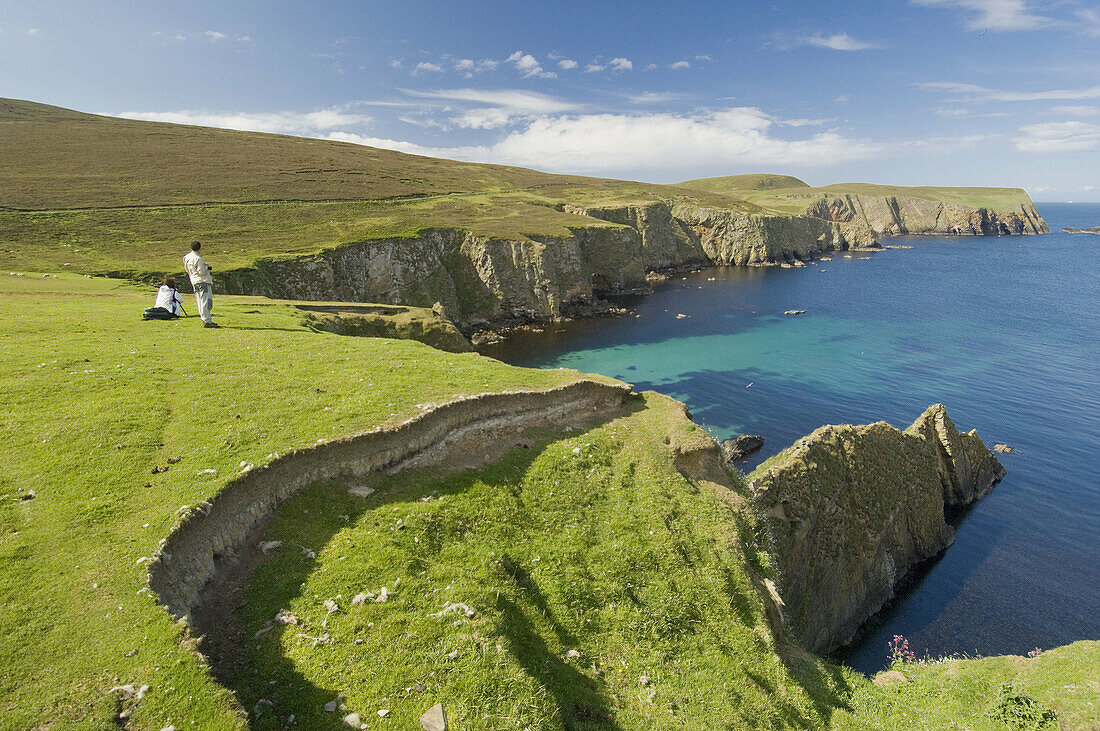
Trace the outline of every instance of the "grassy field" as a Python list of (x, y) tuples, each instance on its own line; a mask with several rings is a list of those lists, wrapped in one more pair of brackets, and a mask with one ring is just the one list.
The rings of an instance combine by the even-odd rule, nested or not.
[(741, 198), (769, 211), (790, 215), (800, 214), (814, 201), (823, 197), (853, 195), (879, 198), (890, 197), (905, 197), (920, 198), (971, 207), (998, 210), (1018, 210), (1021, 203), (1030, 203), (1030, 199), (1024, 189), (985, 187), (892, 186), (866, 183), (844, 183), (813, 187), (796, 178), (789, 176), (762, 174), (753, 174), (692, 180), (679, 184), (682, 188)]
[[(378, 480), (372, 500), (353, 502), (333, 484), (319, 484), (289, 501), (266, 536), (314, 548), (317, 558), (276, 550), (259, 569), (238, 620), (259, 630), (279, 608), (300, 614), (303, 632), (329, 631), (331, 641), (316, 646), (292, 632), (271, 631), (257, 639), (230, 689), (219, 684), (194, 650), (194, 643), (148, 593), (144, 566), (182, 510), (218, 493), (246, 464), (409, 417), (425, 402), (484, 392), (550, 387), (575, 380), (575, 372), (519, 370), (471, 353), (443, 352), (407, 339), (341, 336), (324, 330), (410, 336), (463, 349), (454, 331), (427, 310), (372, 314), (361, 322), (271, 299), (217, 296), (214, 311), (222, 329), (202, 329), (196, 318), (143, 323), (153, 290), (126, 281), (80, 276), (95, 272), (134, 274), (176, 270), (188, 240), (203, 238), (208, 259), (221, 271), (266, 257), (295, 256), (366, 238), (408, 236), (425, 226), (453, 226), (507, 238), (607, 223), (563, 212), (561, 204), (614, 205), (680, 197), (745, 211), (761, 211), (752, 200), (782, 200), (782, 176), (752, 176), (750, 193), (599, 180), (423, 158), (339, 143), (111, 119), (0, 99), (0, 335), (3, 456), (0, 469), (0, 728), (109, 728), (120, 722), (133, 729), (275, 727), (295, 713), (298, 728), (339, 727), (342, 716), (320, 710), (338, 694), (374, 728), (407, 728), (430, 703), (445, 701), (456, 728), (949, 728), (1005, 728), (988, 711), (1024, 693), (1070, 728), (1096, 727), (1100, 645), (1086, 642), (1038, 656), (906, 666), (911, 685), (878, 687), (856, 673), (803, 653), (772, 633), (751, 572), (769, 570), (736, 476), (730, 490), (681, 476), (669, 458), (670, 447), (704, 437), (665, 398), (650, 394), (631, 414), (586, 433), (547, 434), (485, 469), (454, 475), (410, 474)], [(350, 596), (385, 586), (394, 592), (391, 601), (352, 608)], [(465, 602), (475, 614), (437, 617), (445, 601)], [(140, 700), (111, 688), (150, 686)], [(326, 619), (325, 599), (341, 607)]]
[(141, 704), (142, 727), (162, 728), (170, 720), (222, 725), (235, 723), (230, 700), (181, 643), (180, 631), (144, 591), (143, 557), (150, 556), (175, 520), (177, 510), (214, 494), (239, 471), (241, 461), (261, 464), (269, 455), (410, 416), (423, 401), (511, 388), (551, 386), (575, 378), (569, 371), (522, 371), (473, 354), (445, 354), (412, 341), (342, 337), (306, 328), (305, 314), (289, 304), (249, 298), (218, 297), (214, 307), (223, 329), (203, 330), (197, 318), (143, 323), (139, 312), (152, 304), (152, 290), (118, 282), (67, 275), (0, 277), (0, 349), (4, 365), (0, 388), (5, 407), (0, 427), (4, 458), (0, 463), (0, 717), (5, 728), (109, 725), (117, 710), (109, 688), (133, 682), (153, 687)]

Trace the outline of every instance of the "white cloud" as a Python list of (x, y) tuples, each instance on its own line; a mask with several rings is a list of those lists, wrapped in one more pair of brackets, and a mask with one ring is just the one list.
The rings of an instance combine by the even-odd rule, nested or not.
[[(830, 165), (868, 157), (881, 151), (881, 146), (865, 140), (847, 138), (830, 131), (802, 139), (781, 139), (769, 133), (775, 119), (758, 109), (743, 107), (689, 115), (654, 113), (632, 114), (542, 115), (491, 145), (444, 148), (411, 147), (406, 143), (395, 143), (394, 149), (465, 160), (523, 165), (554, 171), (605, 174), (643, 173), (668, 177), (671, 172), (734, 170), (751, 166)], [(382, 140), (368, 143), (386, 147)]]
[(1010, 115), (1006, 112), (1000, 112), (978, 113), (972, 109), (955, 107), (939, 107), (932, 110), (939, 116), (950, 118), (976, 118), (1003, 117)]
[(1100, 11), (1093, 9), (1081, 9), (1076, 11), (1077, 22), (1076, 26), (1078, 31), (1086, 35), (1100, 38)]
[(491, 71), (496, 69), (501, 63), (491, 58), (484, 58), (475, 61), (473, 58), (455, 58), (453, 64), (455, 71), (462, 71), (468, 79), (475, 74), (480, 74), (484, 71)]
[(248, 113), (234, 112), (210, 112), (191, 110), (184, 110), (164, 112), (146, 112), (126, 111), (117, 115), (124, 118), (241, 130), (287, 134), (310, 135), (341, 127), (364, 125), (372, 119), (368, 116), (350, 113), (338, 108), (333, 108), (304, 113), (294, 112)]
[(859, 40), (850, 36), (846, 33), (841, 33), (825, 36), (819, 33), (812, 36), (801, 39), (802, 43), (814, 46), (840, 51), (855, 51), (879, 48), (877, 44)]
[(395, 69), (400, 69), (404, 66), (402, 60), (398, 59), (391, 59), (390, 66)]
[(517, 70), (521, 72), (524, 78), (556, 78), (556, 73), (545, 71), (534, 57), (521, 51), (516, 51), (505, 60), (513, 64)]
[(1064, 121), (1042, 123), (1022, 126), (1018, 131), (1022, 134), (1014, 140), (1015, 147), (1022, 152), (1048, 153), (1081, 152), (1100, 149), (1100, 125), (1086, 123), (1078, 121)]
[(1034, 92), (1006, 91), (989, 88), (969, 83), (957, 82), (925, 82), (914, 85), (919, 90), (952, 94), (958, 96), (948, 101), (956, 101), (977, 103), (992, 102), (1015, 102), (1065, 100), (1080, 100), (1100, 98), (1100, 85), (1075, 89), (1058, 89)]
[(570, 70), (578, 68), (578, 63), (571, 59), (560, 59), (557, 65), (564, 70)]
[(1064, 114), (1074, 116), (1095, 116), (1100, 115), (1100, 108), (1096, 107), (1067, 105), (1069, 106), (1054, 106), (1049, 109), (1052, 113)]
[(611, 60), (609, 64), (610, 71), (620, 72), (631, 71), (633, 68), (633, 64), (629, 59), (621, 57), (616, 57)]
[(650, 63), (645, 66), (644, 70), (649, 71), (654, 70), (658, 68), (658, 64), (654, 63)]
[(379, 148), (399, 151), (411, 154), (432, 155), (432, 150), (413, 143), (385, 138), (379, 138), (344, 132), (335, 131), (327, 134), (324, 139), (347, 142)]
[(430, 73), (439, 73), (443, 71), (443, 69), (441, 65), (434, 63), (425, 61), (418, 63), (412, 72), (412, 75), (417, 76)]
[(964, 11), (968, 14), (965, 27), (971, 30), (984, 31), (988, 30), (1003, 31), (1030, 30), (1050, 25), (1050, 18), (1034, 13), (1025, 0), (910, 0), (915, 4), (930, 7), (946, 7)]
[(681, 94), (670, 92), (657, 92), (648, 91), (638, 94), (627, 94), (626, 97), (631, 104), (652, 104), (665, 103), (678, 100), (682, 98)]
[(420, 98), (451, 101), (468, 102), (508, 109), (525, 113), (540, 114), (559, 113), (578, 109), (576, 104), (548, 95), (530, 91), (510, 89), (499, 90), (467, 88), (463, 89), (443, 89), (427, 91), (403, 90), (408, 95)]
[(591, 63), (587, 64), (584, 70), (584, 73), (593, 73), (603, 71), (606, 67), (595, 62)]
[(669, 69), (675, 70), (688, 69), (692, 66), (688, 60), (680, 60), (669, 65)]
[(40, 29), (36, 28), (31, 28), (26, 31), (26, 35), (32, 37), (40, 35)]
[(161, 37), (170, 37), (174, 40), (180, 42), (193, 41), (197, 40), (213, 43), (229, 42), (246, 43), (252, 43), (252, 37), (245, 35), (239, 36), (235, 36), (229, 33), (215, 30), (208, 30), (198, 33), (189, 33), (181, 31), (176, 31), (170, 34), (159, 31), (153, 33), (154, 36)]
[(695, 59), (699, 61), (713, 61), (712, 57), (706, 54), (702, 54), (697, 56), (696, 54)]
[(799, 118), (792, 118), (794, 119), (781, 120), (779, 123), (784, 126), (794, 127), (817, 126), (826, 124), (835, 120), (831, 118), (823, 119)]
[(548, 95), (519, 90), (453, 89), (426, 91), (404, 90), (408, 95), (423, 99), (476, 105), (472, 108), (463, 110), (451, 118), (451, 122), (458, 127), (472, 129), (493, 129), (506, 126), (519, 120), (528, 119), (540, 115), (561, 113), (578, 109), (578, 105)]
[(923, 153), (937, 153), (941, 154), (957, 152), (961, 150), (970, 149), (980, 144), (987, 143), (994, 140), (1003, 139), (1003, 135), (991, 134), (975, 134), (959, 136), (935, 136), (926, 138), (902, 141), (896, 144), (898, 148), (913, 149), (919, 150)]

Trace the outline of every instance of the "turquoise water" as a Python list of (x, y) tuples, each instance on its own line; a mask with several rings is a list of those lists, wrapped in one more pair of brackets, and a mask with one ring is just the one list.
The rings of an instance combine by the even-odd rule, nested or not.
[[(1035, 647), (1048, 648), (1080, 639), (1100, 639), (1100, 286), (1100, 236), (1060, 233), (1062, 226), (1100, 226), (1100, 204), (1041, 204), (1040, 210), (1055, 233), (1037, 237), (900, 237), (883, 242), (914, 247), (815, 262), (803, 269), (719, 268), (672, 279), (648, 297), (631, 300), (632, 315), (570, 323), (539, 334), (522, 333), (482, 352), (510, 363), (539, 367), (567, 367), (619, 377), (642, 389), (656, 389), (688, 403), (695, 418), (721, 440), (743, 432), (762, 434), (766, 447), (741, 465), (745, 471), (822, 424), (886, 421), (904, 428), (931, 403), (943, 402), (960, 429), (976, 428), (987, 443), (1006, 442), (1017, 450), (1000, 458), (1009, 473), (991, 494), (959, 518), (956, 542), (915, 585), (875, 619), (842, 658), (865, 673), (885, 666), (887, 641), (903, 633), (918, 654), (1023, 654)], [(805, 316), (783, 316), (788, 309), (807, 309)]]

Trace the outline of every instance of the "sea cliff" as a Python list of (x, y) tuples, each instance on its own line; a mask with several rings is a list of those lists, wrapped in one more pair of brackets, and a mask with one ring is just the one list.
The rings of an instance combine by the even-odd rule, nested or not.
[(860, 426), (823, 426), (759, 467), (749, 476), (754, 502), (768, 522), (779, 572), (778, 591), (784, 603), (784, 619), (794, 638), (809, 651), (826, 653), (850, 641), (864, 621), (891, 599), (896, 589), (915, 565), (938, 554), (954, 541), (954, 529), (945, 521), (945, 506), (966, 505), (987, 494), (1005, 471), (975, 432), (959, 433), (941, 404), (931, 406), (904, 432), (884, 422)]
[(464, 333), (587, 314), (598, 309), (602, 297), (647, 290), (647, 273), (719, 265), (778, 265), (807, 261), (831, 252), (878, 247), (877, 236), (900, 233), (967, 234), (1032, 234), (1048, 230), (1029, 200), (1017, 210), (972, 209), (922, 198), (847, 196), (818, 198), (800, 215), (737, 212), (684, 199), (635, 204), (582, 207), (563, 204), (563, 212), (576, 215), (578, 224), (566, 235), (530, 235), (521, 238), (485, 237), (460, 228), (428, 228), (411, 237), (392, 237), (346, 244), (304, 257), (257, 260), (253, 266), (223, 273), (216, 286), (228, 294), (257, 294), (290, 299), (361, 301), (422, 306), (439, 302)]

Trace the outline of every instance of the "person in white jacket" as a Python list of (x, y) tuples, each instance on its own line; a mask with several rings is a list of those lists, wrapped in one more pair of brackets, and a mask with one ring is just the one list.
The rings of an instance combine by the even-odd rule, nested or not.
[(176, 284), (173, 277), (168, 277), (158, 290), (154, 307), (165, 309), (174, 316), (179, 317), (182, 313), (182, 299), (176, 288)]
[(201, 243), (194, 240), (191, 244), (191, 252), (184, 256), (184, 266), (194, 290), (198, 310), (205, 327), (210, 328), (220, 327), (212, 319), (211, 311), (212, 307), (212, 282), (211, 270), (200, 255)]

